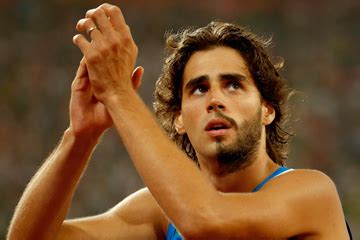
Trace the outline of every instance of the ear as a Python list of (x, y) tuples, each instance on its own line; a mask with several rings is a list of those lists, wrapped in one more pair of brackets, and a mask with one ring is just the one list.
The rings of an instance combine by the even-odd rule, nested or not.
[(186, 133), (183, 123), (183, 121), (181, 111), (179, 111), (175, 119), (174, 124), (176, 130), (178, 134), (182, 135)]
[(262, 105), (262, 122), (264, 125), (268, 125), (272, 123), (272, 122), (275, 118), (276, 113), (274, 107), (269, 104), (265, 102)]

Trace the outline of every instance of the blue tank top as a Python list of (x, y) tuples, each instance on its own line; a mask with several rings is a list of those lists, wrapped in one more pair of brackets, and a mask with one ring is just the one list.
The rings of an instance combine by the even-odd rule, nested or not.
[[(264, 180), (256, 187), (254, 189), (252, 192), (256, 192), (262, 188), (267, 182), (273, 178), (293, 169), (289, 169), (285, 167), (280, 167)], [(170, 223), (168, 227), (166, 236), (166, 240), (183, 240), (183, 238), (180, 233), (176, 230), (175, 226), (171, 223)]]

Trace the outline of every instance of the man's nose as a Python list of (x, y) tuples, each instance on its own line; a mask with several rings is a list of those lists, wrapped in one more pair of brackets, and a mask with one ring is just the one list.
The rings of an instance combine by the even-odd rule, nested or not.
[(210, 113), (214, 111), (214, 112), (218, 112), (223, 111), (225, 110), (225, 106), (220, 99), (213, 99), (215, 98), (211, 99), (207, 108), (207, 112)]

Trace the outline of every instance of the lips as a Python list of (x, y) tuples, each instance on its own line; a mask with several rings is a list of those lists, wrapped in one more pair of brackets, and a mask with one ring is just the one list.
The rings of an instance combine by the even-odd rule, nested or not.
[(222, 119), (213, 119), (206, 125), (205, 130), (209, 135), (214, 137), (222, 135), (226, 133), (226, 131), (232, 127), (231, 123), (226, 120)]

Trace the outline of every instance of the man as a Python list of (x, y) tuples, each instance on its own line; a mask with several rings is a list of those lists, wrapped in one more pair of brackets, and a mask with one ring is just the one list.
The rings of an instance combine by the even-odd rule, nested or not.
[[(230, 24), (214, 23), (197, 30), (189, 30), (169, 38), (168, 44), (174, 51), (165, 62), (164, 71), (157, 84), (155, 110), (164, 128), (183, 151), (170, 141), (157, 122), (136, 93), (143, 71), (141, 67), (133, 71), (137, 54), (137, 48), (119, 8), (108, 4), (104, 4), (87, 12), (86, 17), (78, 22), (77, 30), (89, 34), (91, 42), (81, 34), (74, 36), (74, 42), (84, 55), (73, 83), (70, 105), (70, 124), (59, 145), (34, 177), (25, 191), (16, 209), (9, 231), (8, 239), (162, 239), (166, 238), (207, 239), (348, 239), (344, 217), (336, 188), (330, 179), (320, 172), (308, 170), (290, 170), (280, 167), (284, 163), (288, 135), (282, 128), (285, 115), (287, 93), (282, 79), (264, 51), (262, 42), (246, 30)], [(96, 216), (64, 221), (76, 187), (88, 163), (89, 158), (104, 131), (114, 124), (137, 170), (147, 187), (133, 194), (105, 213)]]

